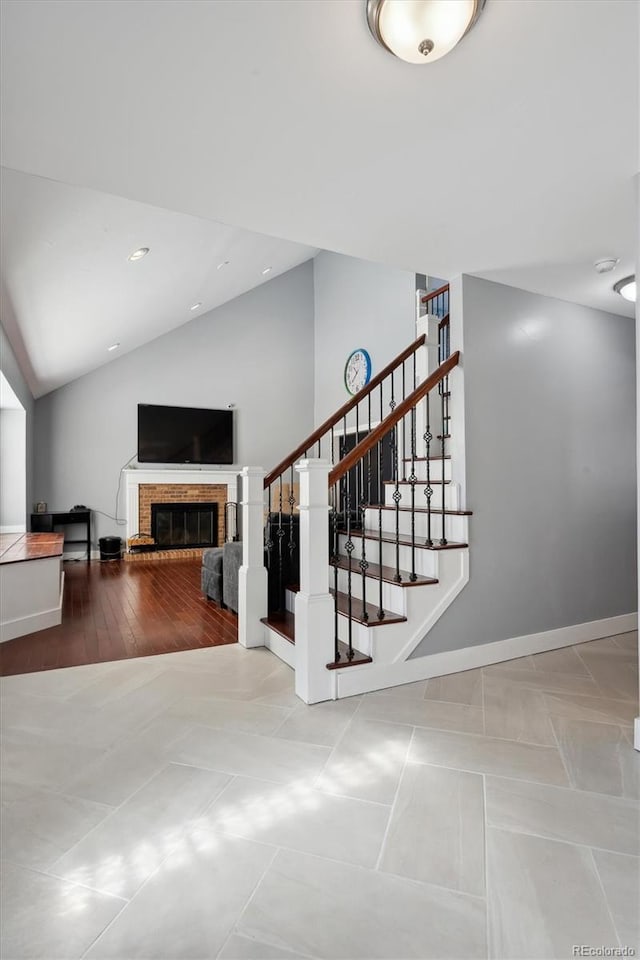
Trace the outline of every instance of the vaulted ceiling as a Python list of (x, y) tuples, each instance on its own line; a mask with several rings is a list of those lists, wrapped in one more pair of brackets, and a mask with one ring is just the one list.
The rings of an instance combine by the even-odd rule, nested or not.
[[(632, 308), (610, 291), (613, 281), (634, 270), (636, 206), (634, 179), (638, 172), (638, 4), (624, 0), (489, 0), (477, 26), (452, 54), (431, 65), (416, 68), (390, 57), (368, 34), (362, 0), (96, 0), (5, 0), (3, 7), (2, 163), (7, 168), (318, 248), (325, 248), (443, 277), (468, 272), (631, 316)], [(615, 274), (597, 277), (592, 262), (607, 255), (622, 259)]]
[[(91, 190), (7, 170), (2, 177), (0, 238), (2, 283), (1, 300), (3, 323), (34, 397), (41, 395), (185, 323), (316, 255), (316, 249)], [(138, 262), (129, 262), (128, 255), (142, 247), (149, 247), (150, 253)]]

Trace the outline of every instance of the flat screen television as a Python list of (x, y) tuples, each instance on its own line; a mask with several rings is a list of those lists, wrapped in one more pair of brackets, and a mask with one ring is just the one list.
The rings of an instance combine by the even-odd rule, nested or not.
[(142, 463), (172, 463), (233, 464), (233, 411), (226, 410), (174, 407), (158, 405), (138, 404), (138, 461)]

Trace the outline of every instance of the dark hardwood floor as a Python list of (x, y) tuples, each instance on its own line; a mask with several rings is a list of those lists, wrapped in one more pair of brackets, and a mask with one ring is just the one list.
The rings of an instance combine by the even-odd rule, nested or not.
[(11, 640), (0, 645), (0, 675), (10, 675), (84, 664), (138, 657), (237, 642), (237, 616), (204, 598), (200, 590), (200, 560), (190, 560), (129, 563), (122, 561), (64, 563), (65, 581), (62, 623), (58, 626)]

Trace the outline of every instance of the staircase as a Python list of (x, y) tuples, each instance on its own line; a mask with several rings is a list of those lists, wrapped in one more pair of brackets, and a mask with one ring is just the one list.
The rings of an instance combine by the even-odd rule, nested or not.
[[(468, 581), (468, 531), (470, 512), (461, 504), (462, 446), (454, 442), (459, 422), (462, 435), (462, 376), (460, 351), (450, 352), (449, 289), (447, 285), (423, 298), (427, 313), (417, 320), (418, 338), (263, 480), (264, 498), (262, 516), (258, 508), (258, 477), (253, 472), (254, 494), (249, 496), (245, 522), (264, 525), (264, 551), (255, 550), (255, 560), (266, 576), (253, 571), (254, 595), (240, 604), (241, 638), (251, 636), (250, 645), (264, 644), (296, 670), (296, 691), (308, 702), (346, 696), (407, 682), (406, 660)], [(349, 435), (356, 441), (349, 452), (339, 457)], [(264, 608), (264, 580), (268, 581), (269, 610)]]

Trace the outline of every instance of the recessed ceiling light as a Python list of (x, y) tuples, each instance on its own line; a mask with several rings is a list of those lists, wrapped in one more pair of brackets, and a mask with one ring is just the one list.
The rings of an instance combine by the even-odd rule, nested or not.
[(369, 28), (376, 41), (389, 52), (400, 59), (413, 64), (431, 63), (449, 53), (472, 28), (481, 14), (486, 0), (366, 0), (366, 15)]
[(593, 264), (594, 268), (598, 274), (601, 274), (611, 272), (619, 264), (619, 258), (605, 258), (597, 261)]
[(273, 268), (270, 266), (268, 266), (261, 271), (262, 275), (266, 275), (271, 272)]
[(202, 302), (196, 302), (190, 306), (190, 310), (193, 311), (197, 310), (198, 308), (202, 306)]
[(217, 265), (217, 269), (219, 270), (223, 268), (228, 265), (229, 265), (230, 261), (228, 260), (224, 260)]
[(615, 284), (613, 288), (615, 292), (619, 294), (626, 300), (635, 303), (637, 296), (637, 288), (635, 275), (631, 275), (622, 279)]
[(116, 342), (107, 348), (109, 352), (116, 350), (120, 345), (120, 343)]
[(135, 262), (140, 260), (146, 256), (150, 252), (150, 248), (146, 247), (142, 247), (132, 252), (128, 257), (129, 262)]

